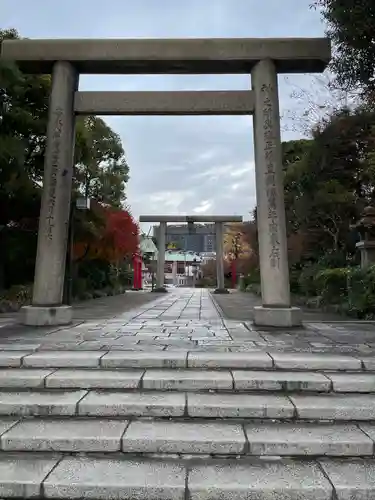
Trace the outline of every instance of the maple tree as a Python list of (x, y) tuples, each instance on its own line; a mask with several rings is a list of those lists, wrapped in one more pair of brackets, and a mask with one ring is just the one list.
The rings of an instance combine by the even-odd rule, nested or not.
[(118, 262), (132, 256), (138, 250), (139, 238), (139, 228), (129, 210), (119, 209), (97, 203), (94, 206), (94, 210), (97, 216), (101, 217), (103, 222), (102, 226), (96, 234), (92, 233), (75, 244), (74, 249), (74, 256), (77, 261), (84, 258), (91, 259), (102, 259), (111, 263)]

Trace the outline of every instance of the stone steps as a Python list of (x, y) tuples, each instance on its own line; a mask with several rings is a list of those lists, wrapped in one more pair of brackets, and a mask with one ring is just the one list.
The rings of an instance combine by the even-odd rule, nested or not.
[[(140, 369), (147, 368), (151, 369), (170, 368), (209, 370), (220, 370), (224, 369), (241, 370), (247, 369), (260, 370), (313, 371), (358, 372), (375, 371), (375, 355), (357, 357), (345, 355), (336, 355), (305, 353), (266, 352), (254, 349), (243, 352), (233, 352), (166, 350), (144, 351), (140, 350), (128, 351), (124, 350), (96, 351), (62, 350), (58, 351), (48, 350), (39, 351), (13, 350), (17, 347), (13, 344), (10, 350), (0, 350), (0, 368), (15, 367), (38, 368), (44, 369), (51, 368), (89, 368), (114, 369), (122, 368), (131, 369)], [(18, 344), (18, 348), (23, 346)]]
[(194, 500), (231, 498), (237, 500), (266, 500), (275, 498), (289, 500), (357, 500), (375, 498), (375, 461), (371, 459), (325, 459), (304, 461), (287, 459), (267, 460), (252, 459), (234, 460), (213, 460), (209, 462), (189, 460), (167, 460), (161, 457), (150, 460), (141, 458), (127, 459), (120, 457), (87, 456), (81, 457), (54, 455), (11, 453), (0, 454), (0, 493), (3, 498), (90, 499), (105, 500), (112, 498), (146, 500)]
[(257, 456), (316, 457), (328, 456), (333, 457), (374, 457), (375, 435), (375, 423), (344, 424), (312, 423), (305, 422), (289, 423), (247, 421), (243, 423), (233, 423), (227, 420), (185, 421), (155, 420), (133, 419), (133, 420), (101, 418), (96, 419), (78, 418), (4, 418), (0, 419), (0, 452), (40, 452), (121, 454), (130, 455), (146, 455), (163, 454), (173, 457), (190, 455), (206, 458), (210, 456)]
[(13, 391), (0, 391), (0, 416), (69, 416), (92, 417), (145, 417), (203, 419), (211, 418), (246, 419), (307, 420), (316, 421), (324, 420), (341, 421), (368, 421), (375, 420), (375, 397), (371, 394), (299, 394), (283, 395), (259, 393), (246, 394), (238, 393), (200, 393), (168, 391), (128, 392), (121, 391), (67, 390), (42, 391), (36, 390)]
[(151, 369), (131, 369), (71, 368), (22, 368), (0, 368), (0, 390), (51, 389), (92, 389), (126, 391), (135, 390), (150, 391), (208, 391), (245, 392), (250, 393), (254, 391), (291, 393), (295, 392), (310, 393), (316, 392), (327, 393), (375, 393), (375, 372), (328, 372), (236, 369), (202, 370), (194, 368), (188, 369)]
[(375, 366), (371, 357), (360, 359), (356, 357), (255, 352), (119, 351), (41, 351), (31, 352), (0, 350), (0, 498), (22, 498), (99, 499), (212, 500), (227, 498), (238, 500), (279, 498), (283, 500), (348, 500), (357, 499), (350, 490), (372, 499), (375, 494)]

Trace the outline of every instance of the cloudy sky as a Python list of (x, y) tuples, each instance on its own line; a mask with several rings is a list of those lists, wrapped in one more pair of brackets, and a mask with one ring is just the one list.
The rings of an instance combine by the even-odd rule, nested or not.
[[(110, 117), (105, 120), (121, 135), (130, 168), (131, 178), (128, 188), (128, 198), (134, 215), (147, 214), (238, 214), (247, 219), (256, 202), (255, 193), (252, 124), (252, 117)], [(0, 0), (1, 28), (15, 27), (22, 36), (33, 38), (98, 38), (153, 37), (157, 38), (180, 37), (307, 37), (324, 36), (324, 27), (320, 20), (319, 13), (309, 8), (310, 0), (65, 0)], [(174, 76), (90, 76), (81, 77), (80, 90), (225, 90), (250, 88), (250, 77), (246, 75)], [(301, 110), (301, 104), (291, 97), (294, 88), (310, 88), (313, 77), (306, 75), (279, 77), (281, 106), (281, 115), (288, 115), (291, 109)], [(283, 140), (298, 137), (302, 132), (292, 131), (294, 125), (283, 119)]]

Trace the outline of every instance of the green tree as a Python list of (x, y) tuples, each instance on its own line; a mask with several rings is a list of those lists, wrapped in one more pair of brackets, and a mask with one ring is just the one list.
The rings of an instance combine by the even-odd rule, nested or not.
[(77, 149), (76, 154), (75, 177), (76, 187), (79, 192), (85, 196), (115, 207), (121, 207), (126, 199), (125, 189), (129, 171), (120, 137), (100, 118), (93, 116), (77, 119), (76, 144)]
[[(20, 73), (15, 65), (0, 63), (0, 86), (2, 97), (2, 110), (0, 136), (0, 225), (6, 226), (9, 222), (17, 223), (26, 217), (32, 218), (38, 213), (40, 200), (40, 183), (43, 178), (43, 162), (45, 142), (45, 134), (48, 111), (48, 100), (50, 84), (50, 78), (45, 76), (25, 75)], [(13, 30), (0, 31), (0, 40), (7, 38), (15, 38), (19, 35)]]
[[(0, 288), (23, 279), (33, 273), (38, 220), (43, 172), (43, 161), (50, 81), (49, 77), (22, 74), (13, 64), (0, 62), (0, 181)], [(0, 30), (0, 40), (17, 38), (19, 34), (14, 30)]]
[(365, 206), (373, 203), (375, 188), (374, 140), (375, 114), (358, 107), (355, 111), (344, 109), (332, 116), (329, 120), (318, 125), (313, 131), (313, 139), (309, 141), (293, 141), (283, 144), (285, 179), (285, 196), (289, 235), (298, 233), (308, 240), (309, 258), (318, 258), (327, 253), (346, 253), (347, 239), (352, 224), (356, 222)]
[(366, 93), (373, 94), (375, 90), (375, 2), (371, 0), (315, 0), (314, 5), (322, 9), (322, 15), (327, 24), (327, 35), (333, 40), (335, 47), (332, 67), (337, 76), (338, 83), (347, 88), (355, 88), (359, 85)]
[[(40, 203), (42, 188), (49, 98), (51, 82), (50, 76), (27, 75), (20, 72), (15, 65), (0, 61), (0, 288), (32, 280), (35, 258)], [(73, 201), (79, 192), (113, 207), (120, 207), (125, 199), (125, 186), (128, 179), (128, 168), (119, 136), (102, 120), (96, 117), (77, 119), (76, 164), (73, 191)], [(91, 235), (94, 239), (105, 225), (97, 210), (92, 210), (89, 214), (75, 213), (75, 231), (78, 236), (83, 235), (86, 239)], [(18, 33), (14, 30), (0, 30), (0, 40), (19, 38)]]

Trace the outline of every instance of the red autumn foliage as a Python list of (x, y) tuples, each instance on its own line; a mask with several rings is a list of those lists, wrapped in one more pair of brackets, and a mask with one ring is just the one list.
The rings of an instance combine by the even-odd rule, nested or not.
[(84, 258), (94, 259), (98, 258), (113, 262), (119, 261), (127, 257), (130, 257), (137, 251), (139, 242), (139, 229), (136, 222), (128, 210), (116, 209), (106, 206), (95, 204), (95, 212), (104, 220), (103, 228), (95, 239), (93, 240), (91, 236), (90, 241), (83, 241), (75, 243), (75, 256), (77, 259)]
[(130, 256), (137, 251), (139, 239), (139, 230), (138, 226), (129, 212), (124, 210), (116, 210), (112, 208), (105, 208), (106, 216), (106, 226), (102, 240), (102, 244), (118, 259), (123, 257)]

